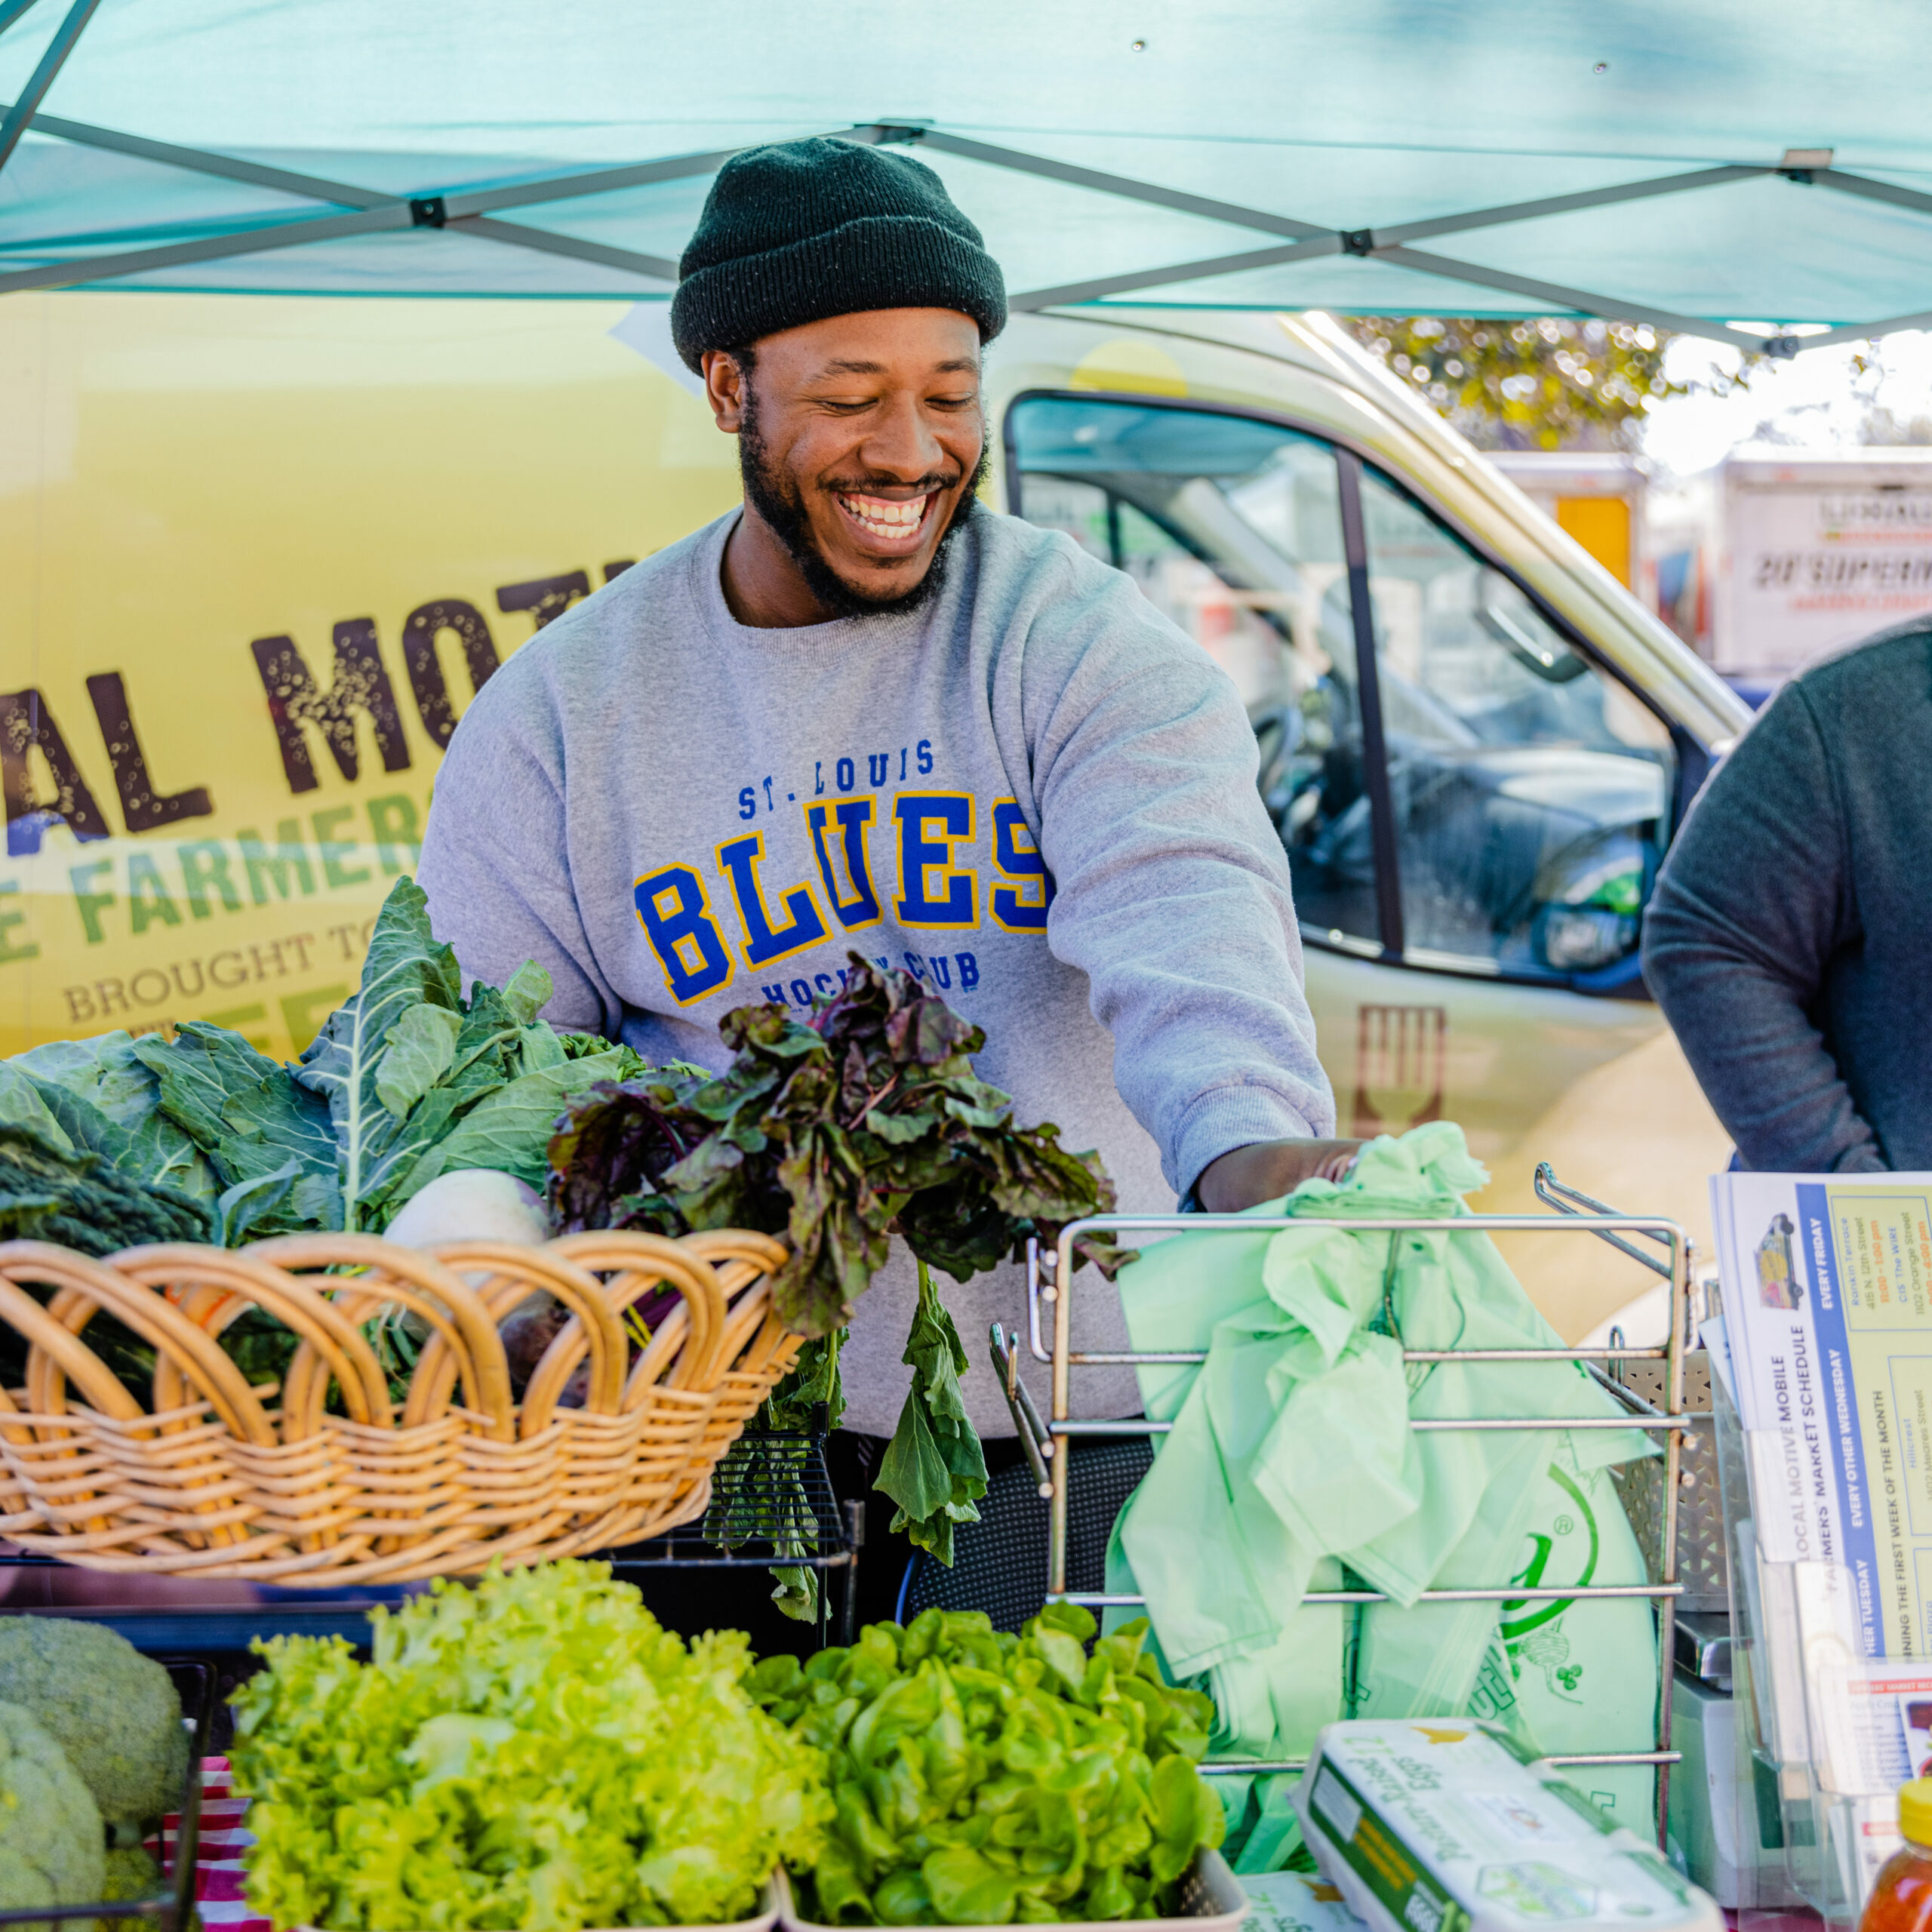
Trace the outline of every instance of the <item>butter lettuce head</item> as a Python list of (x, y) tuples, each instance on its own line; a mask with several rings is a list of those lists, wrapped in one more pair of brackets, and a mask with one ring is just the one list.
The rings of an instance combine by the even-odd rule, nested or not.
[(1018, 1636), (995, 1632), (985, 1614), (928, 1610), (907, 1626), (872, 1625), (851, 1648), (765, 1660), (752, 1678), (754, 1695), (828, 1755), (835, 1814), (815, 1866), (797, 1871), (809, 1915), (829, 1924), (977, 1924), (1149, 1918), (1177, 1911), (1180, 1881), (1200, 1851), (1222, 1842), (1222, 1805), (1195, 1768), (1207, 1746), (1213, 1707), (1202, 1694), (1167, 1685), (1146, 1644), (1145, 1620), (1098, 1639), (1088, 1611), (1063, 1604), (1048, 1607)]
[(238, 1694), (233, 1762), (238, 1789), (254, 1800), (247, 1888), (251, 1907), (276, 1924), (365, 1932), (496, 1927), (575, 1932), (580, 1927), (724, 1922), (749, 1916), (774, 1864), (814, 1861), (830, 1810), (820, 1752), (755, 1707), (743, 1687), (750, 1655), (741, 1632), (707, 1633), (688, 1645), (657, 1625), (630, 1586), (612, 1582), (605, 1565), (567, 1562), (488, 1576), (474, 1588), (442, 1581), (393, 1616), (374, 1612), (372, 1660), (363, 1665), (341, 1639), (278, 1638), (258, 1647), (268, 1666)]

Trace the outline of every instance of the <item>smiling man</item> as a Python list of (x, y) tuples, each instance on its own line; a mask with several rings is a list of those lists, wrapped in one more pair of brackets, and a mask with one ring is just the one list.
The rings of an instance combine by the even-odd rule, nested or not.
[[(527, 957), (551, 971), (552, 1023), (623, 1037), (647, 1057), (725, 1064), (717, 1023), (734, 1007), (764, 1000), (801, 1011), (838, 988), (849, 950), (917, 974), (987, 1034), (979, 1073), (1013, 1094), (1022, 1121), (1057, 1121), (1069, 1147), (1099, 1149), (1127, 1208), (1168, 1212), (1180, 1195), (1226, 1210), (1274, 1198), (1346, 1152), (1315, 1047), (1284, 854), (1255, 791), (1256, 748), (1234, 685), (1120, 574), (1052, 534), (977, 504), (989, 448), (980, 358), (1006, 319), (1001, 272), (933, 172), (903, 154), (814, 140), (742, 154), (720, 172), (682, 264), (672, 333), (742, 458), (744, 506), (630, 570), (520, 651), (477, 696), (439, 774), (421, 869), (435, 924), (469, 973), (500, 983)], [(905, 1396), (912, 1270), (897, 1254), (860, 1306), (844, 1359), (849, 1429), (888, 1437)], [(944, 1290), (971, 1352), (966, 1396), (983, 1435), (1012, 1433), (983, 1344), (989, 1321), (1024, 1318), (1021, 1285), (1005, 1270)], [(1137, 1413), (1132, 1374), (1108, 1370), (1075, 1386), (1087, 1414)], [(1099, 1281), (1082, 1288), (1088, 1346), (1125, 1346), (1118, 1302)]]

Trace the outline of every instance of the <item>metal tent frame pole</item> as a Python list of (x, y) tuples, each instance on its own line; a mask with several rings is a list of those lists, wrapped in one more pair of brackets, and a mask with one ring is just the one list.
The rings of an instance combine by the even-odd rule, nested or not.
[(35, 5), (35, 0), (0, 0), (0, 34), (3, 34)]
[[(45, 50), (23, 91), (0, 119), (0, 170), (4, 170), (30, 121), (100, 3), (100, 0), (74, 0), (67, 14)], [(26, 8), (23, 6), (0, 26), (10, 26)]]
[[(1823, 151), (1789, 150), (1777, 164), (1727, 164), (1383, 227), (1334, 229), (1284, 215), (968, 138), (925, 125), (880, 121), (830, 131), (829, 137), (872, 144), (921, 145), (940, 153), (1272, 235), (1272, 245), (1021, 291), (1011, 298), (1013, 309), (1033, 312), (1326, 257), (1349, 255), (1586, 315), (1635, 321), (1781, 355), (1932, 321), (1932, 308), (1870, 322), (1843, 325), (1805, 337), (1761, 337), (1747, 329), (1414, 248), (1415, 242), (1775, 177), (1932, 217), (1932, 195), (1835, 168)], [(726, 149), (580, 171), (484, 189), (450, 189), (399, 196), (39, 113), (38, 106), (99, 0), (76, 0), (26, 91), (0, 120), (0, 166), (25, 131), (263, 187), (346, 211), (257, 223), (229, 233), (142, 249), (122, 249), (0, 274), (0, 294), (72, 286), (359, 235), (428, 228), (599, 264), (664, 285), (675, 285), (677, 265), (670, 259), (494, 217), (503, 211), (586, 198), (666, 180), (715, 173), (738, 149)], [(0, 32), (20, 18), (35, 0), (0, 0)]]

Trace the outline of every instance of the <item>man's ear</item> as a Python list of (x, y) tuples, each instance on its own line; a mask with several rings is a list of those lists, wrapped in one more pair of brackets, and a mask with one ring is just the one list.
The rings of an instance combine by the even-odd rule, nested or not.
[(718, 349), (703, 352), (702, 368), (707, 398), (719, 430), (728, 434), (738, 434), (744, 418), (748, 374), (728, 352)]

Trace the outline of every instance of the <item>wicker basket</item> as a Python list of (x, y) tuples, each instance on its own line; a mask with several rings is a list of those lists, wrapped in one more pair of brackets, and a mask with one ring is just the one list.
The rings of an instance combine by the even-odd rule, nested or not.
[[(795, 1357), (799, 1343), (773, 1312), (768, 1278), (787, 1251), (756, 1232), (712, 1232), (672, 1239), (612, 1231), (566, 1236), (540, 1248), (472, 1241), (422, 1252), (361, 1235), (294, 1235), (234, 1251), (185, 1244), (131, 1247), (102, 1262), (46, 1242), (0, 1242), (0, 1316), (29, 1344), (26, 1386), (0, 1392), (0, 1534), (26, 1549), (99, 1570), (245, 1579), (297, 1588), (395, 1583), (591, 1552), (645, 1539), (702, 1515), (717, 1462)], [(251, 1303), (302, 1338), (282, 1384), (252, 1388), (215, 1338)], [(515, 1401), (497, 1323), (538, 1289), (555, 1295), (571, 1312)], [(361, 1325), (386, 1303), (411, 1309), (429, 1328), (399, 1414)], [(152, 1411), (145, 1411), (85, 1343), (87, 1322), (104, 1309), (156, 1350)], [(622, 1312), (669, 1288), (681, 1297), (632, 1362)], [(587, 1355), (589, 1389), (583, 1407), (560, 1407), (559, 1396)], [(23, 1284), (54, 1291), (43, 1305)]]

